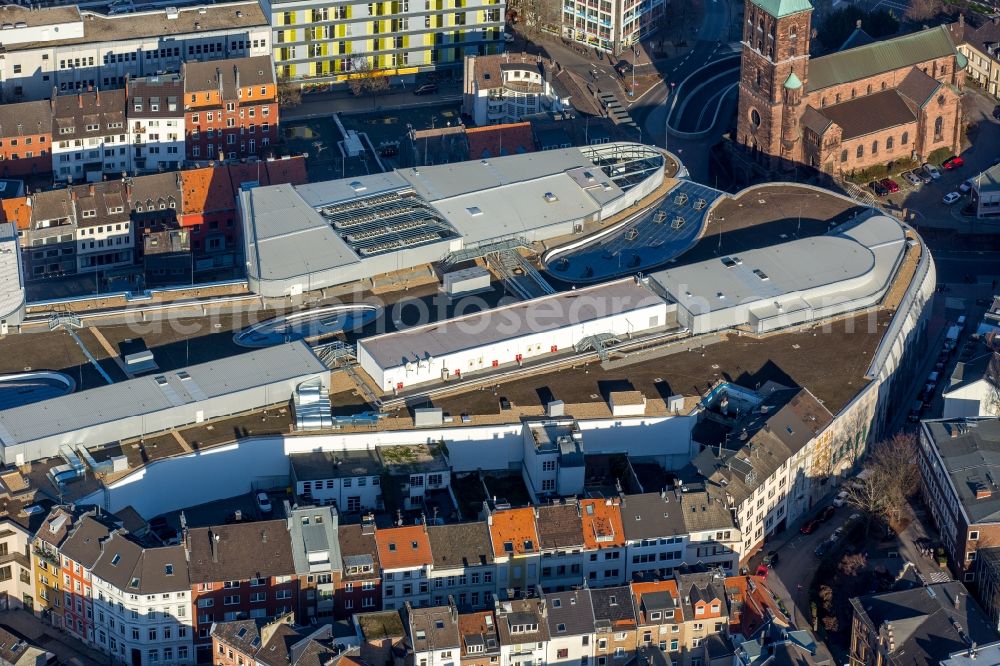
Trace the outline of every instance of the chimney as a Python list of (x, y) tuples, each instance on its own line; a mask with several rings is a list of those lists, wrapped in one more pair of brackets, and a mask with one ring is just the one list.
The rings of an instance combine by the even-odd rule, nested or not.
[(78, 108), (82, 109), (83, 107), (82, 91), (78, 93)]
[(234, 64), (233, 68), (234, 74), (235, 86), (237, 90), (237, 95), (239, 95), (240, 83), (240, 74), (238, 66)]
[(964, 14), (960, 13), (958, 19), (959, 27), (965, 28), (964, 27), (965, 22), (964, 18)]
[(261, 535), (262, 543), (267, 543), (267, 534), (266, 530), (262, 530)]
[(861, 29), (862, 27), (862, 21), (861, 19), (857, 19), (856, 22), (856, 29)]
[(954, 599), (954, 606), (955, 610), (960, 610), (961, 608), (961, 594), (960, 592), (955, 594)]
[(221, 102), (223, 98), (223, 82), (221, 74), (221, 69), (217, 67), (216, 70), (216, 75), (218, 83), (218, 86), (220, 101)]
[(88, 192), (91, 197), (95, 196), (96, 190), (96, 185), (92, 183), (88, 185)]
[(218, 547), (219, 535), (214, 532), (213, 530), (209, 530), (208, 535), (210, 540), (212, 555), (212, 559), (214, 563), (218, 563)]
[(95, 88), (95, 92), (96, 106), (100, 108), (100, 95), (99, 86)]

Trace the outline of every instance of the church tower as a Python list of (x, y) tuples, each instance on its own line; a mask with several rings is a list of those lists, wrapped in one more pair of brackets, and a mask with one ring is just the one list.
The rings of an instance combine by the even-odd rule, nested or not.
[(783, 162), (800, 161), (802, 149), (798, 124), (802, 111), (801, 102), (807, 85), (812, 6), (808, 0), (745, 0), (745, 18), (742, 41), (741, 76), (739, 86), (739, 112), (737, 126), (737, 142), (759, 156), (761, 161), (773, 169)]

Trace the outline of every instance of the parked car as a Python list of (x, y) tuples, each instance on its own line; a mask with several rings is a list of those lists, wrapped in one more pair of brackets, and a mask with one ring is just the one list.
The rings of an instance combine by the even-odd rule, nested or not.
[(805, 522), (800, 528), (800, 532), (803, 534), (811, 534), (820, 524), (819, 520), (814, 519), (810, 519)]
[(826, 506), (821, 510), (817, 516), (818, 520), (825, 523), (829, 520), (834, 516), (836, 512), (836, 508), (833, 506)]
[(973, 179), (967, 179), (961, 183), (958, 187), (959, 192), (963, 194), (967, 194), (972, 190), (973, 186)]
[(632, 63), (631, 63), (626, 60), (620, 60), (614, 67), (616, 71), (620, 76), (624, 76), (628, 73), (633, 69)]
[(779, 560), (779, 555), (776, 551), (770, 550), (765, 555), (763, 559), (763, 564), (770, 568), (774, 568), (777, 564)]
[(883, 185), (877, 181), (872, 181), (868, 184), (868, 188), (873, 191), (876, 195), (880, 197), (885, 196), (889, 194), (889, 190)]
[(917, 186), (922, 185), (923, 181), (920, 176), (916, 173), (912, 171), (908, 171), (903, 174), (903, 178), (912, 185)]
[(994, 118), (1000, 120), (1000, 105), (997, 105), (994, 109), (992, 114)]
[(889, 193), (894, 193), (899, 191), (899, 187), (898, 183), (890, 178), (885, 178), (880, 181), (881, 185), (887, 189)]
[(825, 540), (817, 546), (814, 552), (817, 557), (823, 557), (829, 550), (832, 545), (829, 541)]
[(931, 179), (936, 180), (940, 179), (941, 175), (937, 167), (929, 163), (924, 163), (922, 167), (924, 171)]
[(766, 579), (769, 572), (768, 566), (762, 564), (757, 567), (756, 572), (755, 571), (756, 576)]
[(416, 87), (413, 92), (414, 95), (418, 95), (433, 94), (438, 92), (438, 88), (437, 84), (431, 83), (426, 83), (428, 84), (423, 84)]
[(943, 197), (942, 202), (947, 205), (951, 205), (955, 203), (960, 199), (962, 195), (958, 191), (953, 191), (948, 193)]
[(907, 419), (911, 422), (915, 422), (919, 421), (921, 413), (922, 413), (925, 407), (925, 403), (921, 400), (918, 400), (914, 402), (910, 412)]
[(847, 501), (848, 492), (845, 490), (841, 490), (837, 495), (833, 501), (833, 505), (836, 507), (841, 507), (845, 505)]
[(505, 32), (503, 36), (504, 42), (508, 43), (512, 43), (515, 41), (515, 37), (512, 33), (506, 32)]
[(951, 156), (942, 163), (942, 167), (946, 170), (951, 170), (959, 168), (964, 166), (964, 159), (959, 156)]
[(255, 496), (255, 500), (258, 510), (263, 514), (270, 514), (273, 510), (272, 505), (266, 493), (262, 492), (258, 492)]

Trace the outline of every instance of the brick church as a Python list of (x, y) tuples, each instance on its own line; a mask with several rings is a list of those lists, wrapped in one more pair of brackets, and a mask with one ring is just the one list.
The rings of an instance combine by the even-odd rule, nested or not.
[(813, 58), (809, 58), (812, 7), (809, 0), (746, 0), (736, 140), (763, 166), (773, 169), (788, 169), (799, 162), (832, 175), (910, 157), (923, 161), (937, 148), (960, 152), (962, 118), (960, 98), (966, 61), (942, 26)]

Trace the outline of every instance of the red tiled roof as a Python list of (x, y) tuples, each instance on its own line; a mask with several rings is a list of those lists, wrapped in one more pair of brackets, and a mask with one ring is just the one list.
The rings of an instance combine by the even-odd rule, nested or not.
[(624, 533), (620, 509), (620, 501), (616, 499), (583, 499), (581, 503), (581, 512), (583, 525), (584, 543), (587, 549), (605, 548), (623, 546), (625, 542)]
[(474, 160), (505, 155), (534, 152), (535, 148), (531, 125), (528, 121), (519, 123), (505, 124), (476, 128), (470, 128), (466, 130), (466, 136), (469, 147), (469, 160)]
[(270, 181), (271, 185), (283, 184), (300, 185), (308, 183), (308, 177), (305, 156), (301, 156), (288, 157), (279, 159), (269, 160), (265, 163)]
[(490, 532), (495, 557), (518, 555), (539, 552), (539, 539), (536, 527), (534, 510), (530, 508), (522, 508), (498, 511), (491, 515)]
[(183, 214), (199, 214), (207, 212), (231, 210), (235, 210), (235, 196), (227, 166), (216, 166), (182, 171), (182, 192)]
[[(630, 584), (635, 603), (638, 618), (640, 623), (648, 622), (643, 610), (642, 601), (643, 595), (667, 592), (671, 597), (671, 599), (679, 599), (679, 593), (675, 580), (664, 580), (664, 581), (646, 582), (634, 582)], [(674, 606), (675, 621), (681, 621), (682, 612), (680, 606)], [(669, 616), (664, 618), (664, 621), (669, 620)]]
[(416, 567), (433, 564), (433, 559), (429, 540), (424, 526), (409, 526), (380, 530), (376, 530), (375, 536), (380, 563), (383, 570)]
[(29, 229), (31, 220), (31, 208), (28, 204), (28, 197), (18, 197), (14, 198), (0, 200), (0, 215), (2, 215), (0, 222), (10, 222), (15, 223), (16, 228), (20, 230)]

